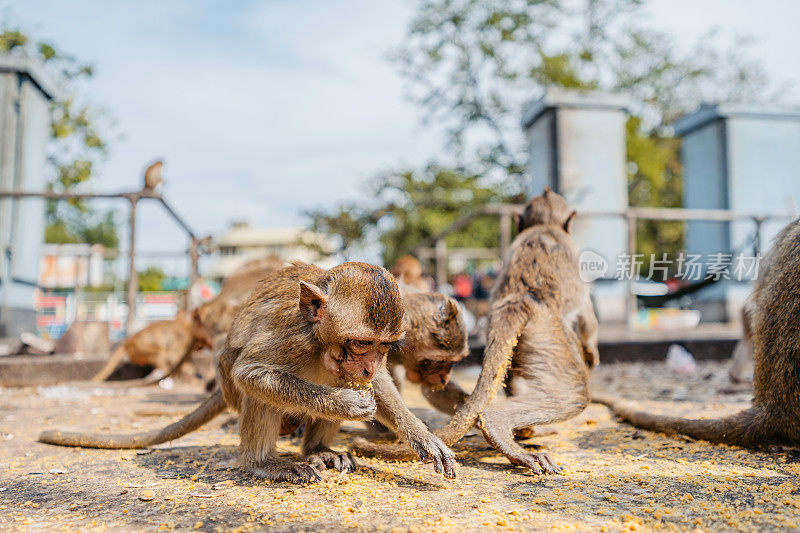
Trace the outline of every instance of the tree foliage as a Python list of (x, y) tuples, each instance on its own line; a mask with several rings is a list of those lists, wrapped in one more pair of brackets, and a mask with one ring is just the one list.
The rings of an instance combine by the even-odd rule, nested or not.
[[(83, 84), (94, 75), (93, 66), (81, 62), (72, 56), (64, 53), (53, 44), (45, 41), (33, 41), (24, 33), (17, 29), (0, 29), (0, 53), (17, 54), (35, 58), (44, 63), (47, 69), (57, 77), (62, 94), (52, 101), (50, 132), (47, 159), (49, 176), (48, 190), (66, 193), (85, 184), (95, 175), (97, 165), (107, 155), (107, 144), (105, 132), (108, 128), (101, 113), (80, 98)], [(112, 211), (97, 213), (82, 201), (73, 200), (68, 202), (49, 201), (46, 210), (47, 222), (45, 240), (51, 243), (66, 243), (83, 242), (93, 244), (102, 244), (110, 248), (118, 247), (117, 225)]]
[[(355, 203), (342, 205), (332, 212), (313, 211), (306, 214), (312, 219), (312, 230), (337, 236), (340, 245), (334, 252), (348, 254), (371, 236), (381, 244), (384, 263), (388, 265), (426, 239), (434, 236), (458, 220), (478, 210), (493, 201), (512, 199), (504, 187), (478, 175), (464, 173), (461, 169), (445, 168), (432, 164), (418, 170), (403, 170), (381, 174), (370, 185), (370, 197), (375, 208), (364, 208)], [(499, 230), (496, 219), (480, 218), (466, 229), (453, 233), (445, 240), (450, 247), (497, 247)]]
[[(635, 206), (679, 206), (681, 202), (681, 174), (677, 142), (669, 127), (678, 116), (694, 108), (702, 101), (758, 100), (764, 97), (765, 80), (762, 71), (742, 53), (747, 43), (741, 39), (730, 45), (711, 32), (689, 47), (669, 35), (644, 26), (639, 21), (644, 0), (421, 0), (403, 45), (392, 54), (409, 86), (409, 98), (420, 106), (425, 121), (446, 131), (445, 152), (437, 167), (462, 169), (460, 176), (488, 178), (507, 193), (523, 193), (530, 180), (526, 173), (527, 148), (520, 121), (525, 104), (549, 87), (626, 91), (633, 97), (632, 116), (627, 125), (630, 203)], [(639, 240), (640, 250), (675, 252), (682, 246), (682, 227), (671, 223), (643, 224)], [(395, 226), (381, 226), (381, 242), (392, 249), (400, 248), (421, 233), (418, 224), (427, 216), (394, 218)], [(314, 213), (313, 221), (325, 215), (330, 223), (317, 226), (334, 235), (340, 230), (336, 220), (352, 206), (341, 206), (332, 214)], [(356, 242), (368, 236), (351, 226), (348, 242)], [(503, 194), (484, 199), (488, 202), (502, 200)]]
[(138, 273), (138, 291), (158, 291), (162, 290), (163, 284), (167, 277), (164, 271), (158, 267), (151, 266)]

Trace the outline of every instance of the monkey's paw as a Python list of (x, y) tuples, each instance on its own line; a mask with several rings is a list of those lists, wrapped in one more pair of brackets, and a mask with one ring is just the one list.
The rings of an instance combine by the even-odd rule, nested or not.
[(264, 479), (281, 482), (299, 483), (299, 484), (315, 482), (322, 479), (319, 471), (312, 464), (301, 462), (288, 463), (249, 468), (248, 471), (255, 476)]
[(420, 457), (423, 462), (432, 461), (434, 465), (434, 469), (436, 473), (443, 473), (446, 478), (456, 478), (455, 465), (455, 454), (442, 442), (440, 438), (430, 433), (419, 437), (412, 437), (408, 439), (410, 446)]
[(555, 474), (563, 472), (563, 468), (555, 464), (548, 454), (543, 452), (521, 454), (518, 456), (508, 457), (511, 463), (517, 465), (526, 467), (532, 470), (534, 474)]
[(304, 459), (317, 470), (321, 471), (327, 468), (333, 468), (338, 471), (343, 472), (347, 472), (354, 471), (357, 466), (356, 462), (349, 452), (336, 452), (332, 450), (320, 450), (309, 455)]
[(367, 420), (372, 418), (377, 408), (374, 396), (371, 392), (362, 390), (360, 391), (349, 389), (339, 389), (338, 393), (345, 412), (346, 418), (350, 420)]

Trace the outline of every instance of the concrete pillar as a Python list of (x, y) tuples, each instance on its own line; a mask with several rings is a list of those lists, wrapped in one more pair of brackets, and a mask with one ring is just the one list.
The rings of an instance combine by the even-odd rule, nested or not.
[[(49, 137), (49, 100), (55, 95), (55, 85), (37, 62), (27, 58), (0, 54), (0, 190), (41, 191), (45, 189), (44, 168), (46, 143)], [(40, 249), (44, 235), (44, 199), (1, 199), (0, 204), (0, 336), (15, 336), (24, 331), (35, 331), (35, 312), (33, 306), (33, 297), (38, 278)]]
[[(684, 175), (684, 206), (688, 208), (728, 209), (742, 213), (786, 216), (783, 220), (764, 223), (761, 229), (762, 252), (767, 249), (772, 238), (797, 212), (800, 201), (800, 108), (735, 104), (701, 105), (675, 123), (675, 131), (682, 139), (681, 157)], [(717, 253), (752, 254), (751, 238), (757, 226), (751, 222), (692, 222), (687, 225), (687, 253), (708, 255)], [(749, 283), (731, 281), (722, 283), (700, 294), (698, 300), (705, 320), (723, 320), (728, 317), (735, 317), (750, 288)]]
[[(546, 185), (562, 195), (578, 210), (624, 211), (628, 206), (625, 130), (629, 100), (626, 95), (594, 91), (579, 91), (559, 89), (549, 89), (542, 98), (532, 104), (525, 112), (522, 123), (528, 134), (529, 150), (530, 195), (539, 195)], [(625, 320), (626, 288), (624, 283), (614, 280), (617, 257), (626, 252), (627, 228), (622, 218), (578, 218), (574, 226), (574, 237), (580, 249), (593, 249), (609, 262), (609, 269), (604, 279), (597, 280), (593, 287), (600, 319), (607, 322), (621, 322)]]

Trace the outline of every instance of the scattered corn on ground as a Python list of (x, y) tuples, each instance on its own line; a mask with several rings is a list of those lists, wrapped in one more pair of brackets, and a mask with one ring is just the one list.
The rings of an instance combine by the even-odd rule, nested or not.
[[(62, 448), (36, 443), (38, 432), (49, 427), (125, 432), (161, 426), (193, 408), (198, 386), (181, 385), (170, 391), (151, 388), (124, 390), (62, 386), (42, 389), (4, 389), (0, 394), (0, 528), (10, 530), (226, 530), (315, 531), (324, 530), (437, 531), (532, 530), (634, 531), (665, 530), (770, 530), (800, 528), (800, 456), (789, 452), (755, 453), (639, 431), (612, 420), (604, 406), (592, 405), (576, 419), (542, 429), (555, 431), (523, 442), (526, 447), (539, 446), (566, 468), (563, 476), (535, 476), (512, 466), (475, 433), (455, 447), (461, 465), (454, 482), (435, 474), (430, 464), (385, 462), (360, 458), (356, 473), (325, 472), (323, 482), (306, 486), (264, 482), (238, 472), (234, 465), (238, 438), (231, 414), (222, 416), (204, 429), (174, 442), (143, 451), (112, 451)], [(593, 375), (593, 387), (640, 401), (641, 408), (691, 416), (716, 416), (733, 412), (749, 404), (748, 391), (730, 391), (724, 363), (704, 362), (693, 377), (673, 376), (661, 363), (603, 365)], [(429, 411), (417, 388), (409, 385), (403, 393), (413, 410), (436, 425), (446, 419)], [(346, 426), (335, 443), (340, 448), (364, 428), (356, 423)], [(461, 370), (455, 379), (468, 386), (476, 377), (475, 369)], [(280, 442), (285, 453), (297, 453), (299, 441), (286, 438)]]

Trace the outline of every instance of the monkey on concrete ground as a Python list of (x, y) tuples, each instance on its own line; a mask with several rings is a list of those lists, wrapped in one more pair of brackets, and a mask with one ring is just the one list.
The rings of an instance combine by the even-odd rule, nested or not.
[(131, 363), (142, 366), (154, 366), (153, 375), (143, 378), (142, 384), (155, 383), (167, 376), (173, 374), (179, 363), (185, 361), (191, 353), (199, 349), (212, 347), (212, 339), (209, 331), (202, 322), (197, 311), (190, 314), (180, 310), (175, 319), (154, 322), (122, 341), (112, 353), (106, 365), (90, 380), (97, 383), (106, 380), (123, 360), (127, 356)]
[(418, 259), (410, 255), (405, 255), (397, 259), (390, 270), (397, 280), (401, 287), (405, 288), (406, 292), (431, 292), (431, 286), (425, 278), (422, 266)]
[(469, 352), (466, 328), (462, 319), (460, 307), (454, 299), (438, 293), (403, 293), (404, 311), (403, 328), (405, 335), (398, 343), (396, 349), (389, 352), (388, 363), (390, 370), (400, 366), (404, 367), (406, 379), (412, 383), (420, 385), (423, 394), (430, 404), (438, 410), (447, 414), (453, 414), (457, 405), (467, 396), (456, 384), (450, 381), (453, 365), (467, 356)]
[(687, 419), (649, 414), (628, 408), (615, 399), (593, 395), (593, 400), (608, 405), (614, 414), (637, 427), (673, 435), (680, 434), (714, 443), (722, 443), (752, 449), (767, 449), (773, 446), (800, 446), (800, 386), (797, 381), (800, 374), (800, 220), (796, 220), (783, 229), (776, 237), (771, 250), (765, 258), (751, 298), (753, 304), (750, 309), (755, 366), (753, 386), (753, 400), (750, 408), (728, 417), (716, 419)]
[[(588, 386), (589, 370), (598, 363), (597, 322), (590, 300), (588, 287), (579, 278), (577, 249), (569, 234), (575, 214), (561, 196), (546, 188), (543, 194), (530, 200), (519, 220), (520, 233), (514, 241), (490, 297), (491, 309), (483, 367), (474, 390), (458, 409), (450, 422), (435, 433), (448, 445), (452, 445), (477, 423), (489, 443), (504, 454), (513, 464), (527, 467), (538, 473), (554, 473), (562, 470), (544, 453), (529, 453), (514, 440), (514, 432), (571, 418), (583, 411), (589, 401)], [(408, 452), (397, 446), (372, 444), (365, 454), (393, 458), (405, 458)], [(506, 398), (493, 398), (500, 383), (505, 383)]]
[[(138, 448), (172, 440), (195, 429), (229, 407), (240, 412), (240, 466), (257, 477), (278, 481), (307, 482), (319, 480), (321, 469), (351, 470), (355, 465), (349, 453), (332, 451), (329, 446), (343, 420), (367, 420), (374, 416), (402, 436), (423, 459), (432, 459), (435, 471), (455, 477), (455, 455), (406, 408), (385, 367), (385, 356), (402, 337), (402, 300), (394, 278), (383, 268), (363, 263), (346, 263), (327, 270), (298, 262), (263, 280), (233, 321), (218, 368), (220, 387), (199, 408), (179, 421), (163, 429), (132, 435), (98, 435), (48, 431), (39, 436), (42, 443), (99, 448)], [(278, 456), (276, 442), (286, 419), (301, 419), (307, 424), (302, 445), (302, 462)], [(371, 385), (373, 390), (353, 390)]]
[[(193, 321), (192, 334), (198, 337), (200, 341), (194, 348), (183, 351), (181, 357), (170, 356), (170, 368), (164, 370), (162, 362), (164, 358), (161, 351), (150, 353), (154, 360), (150, 360), (146, 357), (140, 357), (138, 364), (156, 367), (151, 374), (141, 379), (127, 380), (119, 385), (128, 387), (150, 385), (177, 374), (191, 359), (192, 353), (204, 347), (214, 350), (215, 354), (221, 351), (232, 320), (261, 279), (285, 266), (282, 259), (272, 255), (265, 258), (249, 261), (238, 268), (227, 278), (218, 295), (213, 299), (198, 306), (192, 313)], [(111, 360), (106, 367), (118, 365), (119, 361), (114, 364)], [(179, 334), (185, 334), (182, 330), (172, 330)], [(182, 339), (176, 339), (175, 343), (180, 343)]]

